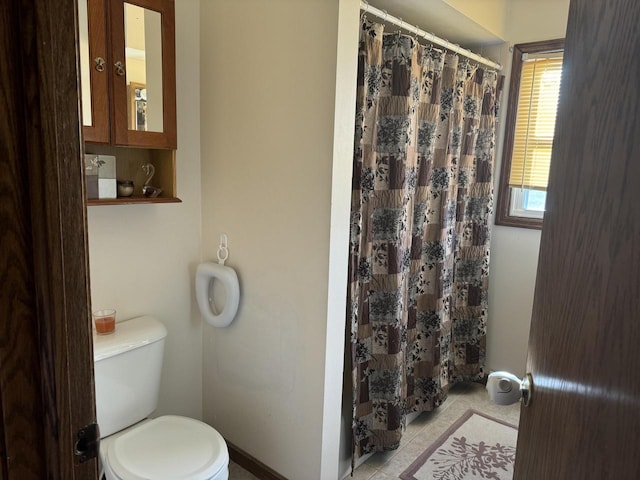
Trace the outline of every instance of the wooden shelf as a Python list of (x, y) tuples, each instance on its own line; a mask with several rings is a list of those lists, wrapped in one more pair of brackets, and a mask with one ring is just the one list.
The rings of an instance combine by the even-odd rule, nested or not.
[(134, 196), (130, 197), (123, 197), (112, 199), (87, 199), (87, 206), (121, 205), (134, 204), (149, 204), (172, 203), (179, 203), (183, 202), (179, 198), (173, 197), (161, 197), (151, 198), (139, 196)]
[[(175, 175), (176, 165), (175, 151), (165, 150), (108, 146), (85, 143), (86, 153), (116, 156), (116, 179), (132, 181), (134, 185), (134, 195), (130, 197), (120, 197), (113, 199), (87, 199), (86, 204), (90, 206), (101, 205), (120, 205), (143, 204), (178, 203), (182, 202), (177, 196)], [(141, 165), (151, 163), (155, 168), (155, 174), (151, 182), (153, 186), (162, 189), (162, 196), (154, 198), (144, 197), (142, 193), (142, 189), (147, 177)]]

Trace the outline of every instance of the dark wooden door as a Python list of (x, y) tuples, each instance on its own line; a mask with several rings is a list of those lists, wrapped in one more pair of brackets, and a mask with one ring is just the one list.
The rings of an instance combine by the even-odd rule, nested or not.
[(640, 239), (640, 29), (640, 2), (633, 0), (598, 1), (590, 0), (572, 0), (566, 39), (565, 63), (540, 255), (529, 345), (527, 369), (533, 375), (534, 387), (531, 406), (522, 408), (515, 472), (515, 479), (640, 479)]
[(3, 0), (0, 6), (0, 420), (0, 480), (73, 480), (97, 478), (97, 460), (82, 461), (75, 453), (77, 433), (83, 426), (95, 422), (95, 413), (86, 234), (86, 211), (84, 205), (78, 91), (78, 74), (76, 68), (75, 0)]

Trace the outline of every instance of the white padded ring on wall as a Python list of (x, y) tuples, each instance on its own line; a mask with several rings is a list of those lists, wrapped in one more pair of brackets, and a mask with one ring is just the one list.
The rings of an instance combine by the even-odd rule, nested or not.
[[(236, 315), (239, 303), (239, 299), (240, 295), (238, 278), (235, 270), (230, 267), (221, 264), (210, 262), (205, 262), (198, 265), (196, 273), (196, 299), (201, 313), (207, 323), (215, 327), (226, 327), (232, 322)], [(225, 304), (222, 311), (218, 312), (213, 299), (213, 295), (210, 296), (211, 286), (214, 281), (220, 282), (225, 290)]]

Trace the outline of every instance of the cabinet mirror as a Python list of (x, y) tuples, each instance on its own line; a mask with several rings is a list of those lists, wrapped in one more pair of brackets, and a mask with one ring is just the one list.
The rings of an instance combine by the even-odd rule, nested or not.
[(128, 123), (131, 130), (159, 132), (163, 131), (162, 56), (161, 13), (125, 2), (124, 7), (126, 75), (128, 102)]
[(84, 126), (92, 126), (92, 121), (91, 94), (89, 43), (88, 4), (87, 6), (87, 0), (78, 0), (79, 47), (81, 80), (82, 116)]
[(110, 121), (109, 114), (108, 79), (109, 72), (108, 68), (106, 26), (105, 14), (106, 8), (105, 0), (78, 0), (78, 13), (80, 82), (82, 106), (82, 116), (85, 141), (101, 143), (107, 143), (110, 139), (109, 125)]

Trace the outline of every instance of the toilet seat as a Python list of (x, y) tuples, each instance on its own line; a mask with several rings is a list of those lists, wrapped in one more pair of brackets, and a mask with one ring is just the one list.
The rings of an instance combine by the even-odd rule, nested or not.
[(223, 438), (215, 429), (204, 423), (190, 418), (175, 416), (162, 416), (138, 425), (114, 439), (107, 447), (106, 458), (111, 471), (119, 478), (123, 480), (161, 479), (206, 480), (213, 478), (228, 466), (229, 458), (226, 444)]
[[(227, 266), (224, 266), (224, 262), (218, 264), (211, 262), (205, 262), (198, 265), (196, 272), (196, 298), (198, 306), (203, 317), (207, 323), (215, 327), (225, 327), (229, 326), (235, 317), (238, 309), (240, 295), (238, 278), (235, 270)], [(218, 281), (222, 284), (226, 296), (224, 306), (219, 313), (213, 301), (213, 294), (211, 291), (214, 281)]]

